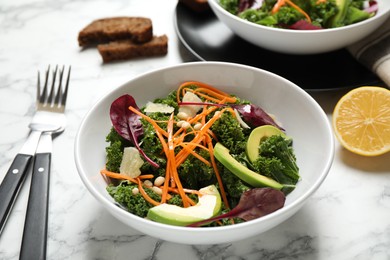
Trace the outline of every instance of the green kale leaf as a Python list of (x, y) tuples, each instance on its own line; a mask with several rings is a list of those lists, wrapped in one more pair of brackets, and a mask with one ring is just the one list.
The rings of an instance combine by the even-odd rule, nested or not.
[(245, 151), (247, 136), (244, 129), (240, 125), (237, 119), (230, 113), (224, 112), (220, 119), (215, 122), (212, 126), (211, 129), (218, 139), (225, 147), (229, 149), (231, 154), (239, 154)]
[[(216, 178), (212, 167), (207, 165), (192, 155), (189, 155), (187, 159), (178, 167), (178, 173), (183, 185), (188, 188), (197, 190), (201, 188), (205, 187), (216, 182)], [(197, 150), (198, 154), (207, 160), (209, 160), (210, 156), (208, 152), (204, 150)]]
[[(174, 195), (169, 199), (167, 203), (170, 204), (178, 206), (183, 207), (183, 205), (182, 200), (180, 195), (176, 194)], [(189, 199), (190, 197), (196, 204), (198, 201), (198, 196), (194, 194), (188, 194)]]
[(220, 4), (224, 9), (233, 14), (236, 15), (238, 14), (239, 10), (238, 5), (239, 7), (239, 0), (220, 0)]
[(279, 10), (275, 15), (277, 19), (279, 25), (284, 25), (282, 26), (291, 25), (300, 20), (304, 19), (304, 18), (303, 14), (298, 11), (294, 8), (289, 6), (282, 6)]
[(117, 133), (113, 127), (112, 127), (110, 131), (106, 137), (106, 142), (110, 143), (109, 144), (106, 148), (106, 169), (113, 172), (119, 172), (119, 170), (123, 155), (123, 151), (125, 147), (130, 146), (131, 146), (131, 143), (127, 140), (122, 137)]
[(219, 169), (223, 184), (224, 184), (225, 192), (228, 194), (228, 198), (231, 209), (237, 205), (242, 194), (243, 193), (251, 188), (239, 178), (234, 174), (232, 173), (220, 163), (218, 162), (217, 164)]
[(310, 16), (312, 20), (313, 24), (326, 28), (330, 25), (330, 21), (332, 17), (337, 14), (339, 10), (334, 0), (321, 2), (322, 3), (318, 3), (317, 4), (318, 0), (310, 0), (311, 3)]
[(252, 164), (255, 170), (283, 184), (294, 185), (298, 182), (299, 178), (299, 169), (296, 162), (296, 158), (293, 149), (292, 144), (292, 140), (279, 135), (275, 135), (267, 138), (261, 142), (259, 147), (260, 155), (258, 159)]

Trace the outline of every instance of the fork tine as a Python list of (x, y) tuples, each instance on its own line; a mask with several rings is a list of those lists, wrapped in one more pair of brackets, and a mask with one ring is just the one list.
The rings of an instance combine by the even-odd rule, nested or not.
[(67, 98), (68, 90), (69, 82), (71, 71), (71, 66), (69, 66), (67, 78), (65, 86), (65, 89), (62, 97), (61, 104), (64, 108), (65, 107)]
[(39, 102), (40, 103), (43, 105), (45, 104), (47, 97), (47, 88), (49, 75), (50, 69), (50, 65), (49, 65), (47, 70), (46, 73), (45, 82), (43, 88), (42, 93), (40, 93)]
[(66, 66), (63, 66), (61, 70), (60, 68), (59, 75), (59, 80), (57, 92), (54, 103), (55, 106), (60, 106), (60, 100), (62, 96), (62, 83), (64, 68)]
[(37, 79), (37, 87), (36, 100), (38, 104), (40, 101), (41, 86), (40, 81), (40, 74), (38, 69), (37, 77), (38, 81)]
[(55, 93), (55, 84), (57, 75), (58, 65), (56, 65), (55, 69), (52, 74), (52, 82), (49, 97), (48, 95), (47, 102), (50, 107), (51, 106), (54, 100), (53, 100)]

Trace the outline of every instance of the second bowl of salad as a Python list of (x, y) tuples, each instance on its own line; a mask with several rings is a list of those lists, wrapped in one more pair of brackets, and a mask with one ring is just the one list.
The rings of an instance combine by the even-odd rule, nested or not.
[(273, 51), (290, 54), (315, 54), (333, 51), (346, 47), (364, 38), (381, 26), (390, 15), (390, 2), (386, 0), (314, 0), (307, 1), (297, 0), (210, 0), (209, 4), (219, 20), (232, 30), (236, 34), (245, 40), (257, 46)]

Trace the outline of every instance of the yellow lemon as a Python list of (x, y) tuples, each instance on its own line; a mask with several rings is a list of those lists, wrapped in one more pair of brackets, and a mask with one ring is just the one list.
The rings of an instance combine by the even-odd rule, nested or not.
[(375, 156), (383, 154), (390, 151), (390, 90), (384, 88), (372, 86), (367, 86), (354, 89), (350, 91), (341, 98), (336, 105), (333, 114), (332, 124), (337, 138), (343, 147), (354, 153), (365, 156)]

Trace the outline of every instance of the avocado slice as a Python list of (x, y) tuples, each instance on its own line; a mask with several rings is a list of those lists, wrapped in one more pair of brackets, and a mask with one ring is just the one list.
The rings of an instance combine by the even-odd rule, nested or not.
[(284, 137), (286, 137), (285, 133), (278, 128), (271, 125), (264, 125), (256, 128), (250, 133), (246, 146), (246, 153), (249, 160), (252, 164), (259, 156), (259, 146), (262, 139), (265, 138), (269, 137), (273, 135), (281, 135)]
[(221, 197), (215, 185), (211, 185), (198, 190), (203, 195), (199, 197), (198, 203), (194, 206), (192, 206), (185, 208), (165, 203), (156, 206), (149, 209), (147, 216), (150, 220), (166, 224), (178, 226), (185, 226), (195, 222), (211, 218), (219, 214), (221, 210)]
[(348, 9), (351, 3), (351, 0), (336, 0), (335, 2), (339, 10), (336, 15), (333, 16), (330, 20), (329, 27), (332, 28), (337, 27), (344, 26), (344, 21), (346, 17)]
[(254, 187), (269, 187), (274, 188), (280, 190), (283, 188), (283, 185), (276, 181), (272, 179), (255, 172), (249, 169), (245, 166), (232, 157), (227, 148), (220, 143), (217, 143), (214, 147), (214, 155), (216, 159), (220, 162), (230, 171), (242, 180), (247, 183)]

